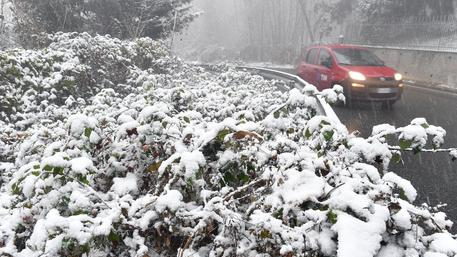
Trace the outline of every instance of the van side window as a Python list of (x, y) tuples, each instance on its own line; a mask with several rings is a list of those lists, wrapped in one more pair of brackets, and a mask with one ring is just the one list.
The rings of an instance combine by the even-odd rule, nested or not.
[(316, 48), (313, 48), (308, 51), (306, 59), (306, 63), (311, 64), (316, 64), (317, 54), (318, 56), (318, 50), (320, 49)]
[(328, 67), (329, 66), (332, 64), (332, 58), (330, 54), (326, 49), (322, 49), (320, 52), (319, 56), (319, 60), (318, 64), (322, 66)]

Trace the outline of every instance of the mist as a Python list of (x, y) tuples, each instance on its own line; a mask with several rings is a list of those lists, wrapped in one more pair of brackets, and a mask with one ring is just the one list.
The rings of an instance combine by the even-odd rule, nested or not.
[(195, 0), (194, 5), (196, 10), (202, 12), (199, 16), (180, 37), (180, 41), (176, 45), (176, 50), (182, 57), (205, 62), (212, 61), (230, 60), (234, 61), (239, 60), (254, 62), (292, 63), (301, 52), (303, 47), (312, 43), (325, 42), (337, 42), (340, 35), (345, 27), (337, 24), (336, 20), (331, 20), (331, 13), (325, 11), (326, 7), (336, 1), (310, 1), (302, 2), (294, 0), (277, 1), (269, 0), (256, 0), (252, 1), (234, 0), (221, 1), (203, 0)]
[(235, 61), (287, 64), (294, 64), (307, 46), (314, 44), (346, 42), (362, 45), (422, 46), (434, 44), (443, 47), (444, 43), (457, 42), (456, 40), (438, 40), (455, 34), (455, 0), (442, 0), (431, 3), (407, 0), (401, 1), (345, 0), (313, 0), (309, 1), (287, 0), (280, 1), (272, 0), (218, 0), (194, 0), (194, 12), (200, 12), (199, 17), (179, 36), (179, 40), (175, 45), (175, 51), (183, 58), (202, 62)]

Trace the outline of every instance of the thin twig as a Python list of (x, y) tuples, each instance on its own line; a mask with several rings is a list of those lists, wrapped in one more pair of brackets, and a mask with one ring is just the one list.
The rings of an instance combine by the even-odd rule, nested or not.
[(332, 189), (327, 193), (326, 194), (325, 196), (321, 198), (323, 200), (318, 199), (321, 201), (324, 201), (335, 191), (342, 186), (346, 184), (345, 183), (341, 183), (343, 184), (340, 184)]
[(228, 194), (223, 198), (225, 202), (229, 200), (236, 195), (244, 191), (249, 188), (257, 185), (262, 183), (266, 183), (268, 181), (264, 179), (257, 179), (250, 183), (241, 187), (234, 191)]
[[(446, 149), (420, 149), (420, 152), (437, 153), (442, 152), (446, 152), (457, 151), (457, 148), (450, 148)], [(390, 146), (390, 145), (388, 146), (389, 150), (394, 150), (403, 151), (412, 152), (416, 151), (416, 149), (410, 148), (406, 148), (402, 149), (401, 147), (397, 146)]]

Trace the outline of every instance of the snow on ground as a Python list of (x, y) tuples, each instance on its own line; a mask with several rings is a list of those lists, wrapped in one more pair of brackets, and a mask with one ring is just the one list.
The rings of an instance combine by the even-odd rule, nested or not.
[[(103, 37), (91, 37), (86, 34), (60, 34), (53, 37), (51, 45), (45, 50), (18, 50), (2, 53), (4, 81), (0, 89), (9, 97), (1, 104), (0, 139), (0, 255), (9, 256), (236, 256), (454, 256), (457, 252), (457, 241), (447, 231), (452, 224), (444, 214), (422, 205), (415, 205), (416, 192), (413, 186), (388, 168), (393, 155), (384, 139), (386, 130), (399, 135), (407, 147), (421, 147), (431, 138), (434, 143), (440, 143), (444, 133), (439, 127), (431, 127), (423, 120), (414, 120), (408, 128), (377, 127), (369, 139), (357, 138), (327, 117), (318, 116), (314, 90), (279, 92), (273, 82), (226, 65), (206, 69), (186, 64), (170, 56), (160, 43), (145, 39), (129, 42)], [(339, 94), (338, 89), (326, 95)]]

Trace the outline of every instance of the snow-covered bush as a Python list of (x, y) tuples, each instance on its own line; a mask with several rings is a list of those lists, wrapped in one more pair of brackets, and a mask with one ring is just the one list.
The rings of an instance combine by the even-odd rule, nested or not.
[[(397, 134), (405, 149), (423, 147), (431, 134), (433, 142), (439, 143), (444, 134), (439, 128), (430, 126), (422, 119), (414, 120), (409, 128), (377, 127), (370, 138), (364, 139), (348, 133), (344, 126), (318, 114), (316, 100), (309, 85), (302, 93), (296, 89), (284, 93), (277, 90), (272, 81), (226, 66), (216, 67), (210, 71), (159, 55), (151, 58), (154, 67), (146, 67), (134, 62), (116, 85), (102, 83), (94, 96), (83, 100), (68, 95), (64, 105), (49, 104), (44, 108), (37, 108), (40, 103), (30, 102), (34, 115), (40, 118), (24, 127), (23, 120), (0, 121), (0, 167), (1, 175), (0, 208), (0, 256), (323, 256), (452, 256), (457, 254), (457, 243), (447, 230), (452, 224), (443, 212), (437, 212), (424, 205), (413, 205), (417, 194), (410, 182), (388, 170), (388, 165), (397, 152), (386, 143), (386, 134)], [(77, 40), (83, 45), (95, 39), (84, 35), (63, 41), (59, 50), (48, 50), (51, 56), (55, 52), (72, 53)], [(114, 59), (134, 59), (134, 55), (117, 52), (114, 46), (111, 59), (104, 55), (98, 61), (102, 67)], [(108, 45), (137, 46), (144, 51), (139, 43), (123, 42), (103, 37), (96, 38)], [(48, 77), (40, 73), (37, 77), (44, 80)], [(94, 73), (88, 65), (85, 72)], [(27, 54), (16, 49), (19, 56)]]
[(33, 117), (37, 109), (44, 110), (52, 104), (63, 105), (68, 97), (73, 96), (68, 102), (82, 101), (94, 95), (104, 88), (115, 88), (117, 92), (130, 93), (130, 85), (126, 83), (129, 79), (136, 78), (138, 69), (144, 70), (151, 69), (158, 73), (163, 73), (173, 61), (168, 55), (168, 51), (161, 43), (144, 38), (133, 41), (124, 41), (101, 36), (93, 37), (85, 33), (81, 34), (75, 33), (69, 34), (59, 33), (48, 37), (48, 46), (39, 50), (30, 50), (16, 49), (0, 52), (0, 95), (4, 96), (0, 100), (0, 117), (5, 120), (24, 120), (27, 124), (37, 121)]

